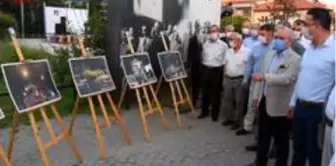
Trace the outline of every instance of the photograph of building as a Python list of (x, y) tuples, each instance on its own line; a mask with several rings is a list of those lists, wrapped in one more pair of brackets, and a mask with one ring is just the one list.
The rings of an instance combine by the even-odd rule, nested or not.
[(56, 86), (51, 73), (49, 63), (47, 60), (39, 60), (35, 61), (31, 61), (23, 63), (9, 63), (1, 65), (4, 78), (9, 93), (17, 111), (21, 113), (28, 111), (33, 110), (57, 101), (61, 98), (61, 96)]
[(100, 94), (102, 93), (111, 91), (116, 89), (116, 87), (110, 73), (105, 56), (94, 56), (96, 57), (84, 58), (73, 58), (69, 59), (69, 63), (73, 79), (78, 93), (81, 98)]
[(157, 78), (155, 74), (154, 73), (152, 66), (150, 62), (149, 55), (146, 53), (137, 53), (139, 54), (135, 54), (125, 55), (121, 56), (121, 62), (125, 77), (131, 89), (133, 89), (137, 88), (157, 82)]
[(158, 57), (162, 73), (166, 81), (168, 81), (168, 82), (187, 77), (187, 74), (184, 65), (182, 61), (181, 54), (178, 52), (160, 52), (162, 53), (158, 53)]

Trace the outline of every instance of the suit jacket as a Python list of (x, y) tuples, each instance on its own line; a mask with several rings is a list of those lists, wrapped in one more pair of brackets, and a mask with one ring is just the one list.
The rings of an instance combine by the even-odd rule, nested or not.
[(264, 59), (262, 66), (261, 71), (265, 76), (265, 80), (260, 82), (255, 82), (255, 88), (253, 91), (253, 99), (258, 100), (259, 104), (264, 93), (264, 89), (266, 84), (266, 109), (269, 116), (273, 117), (286, 116), (285, 110), (288, 109), (288, 102), (289, 104), (294, 89), (295, 83), (299, 70), (301, 58), (298, 54), (293, 51), (292, 48), (289, 48), (283, 52), (284, 56), (282, 60), (277, 64), (275, 73), (267, 73), (268, 68), (273, 58), (277, 53), (273, 50), (268, 51)]

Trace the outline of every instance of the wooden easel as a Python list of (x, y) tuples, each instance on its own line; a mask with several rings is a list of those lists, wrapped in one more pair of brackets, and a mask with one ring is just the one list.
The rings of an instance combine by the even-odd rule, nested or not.
[[(68, 130), (65, 126), (62, 118), (58, 112), (57, 107), (53, 104), (50, 105), (50, 107), (53, 113), (57, 123), (61, 131), (61, 132), (57, 137), (51, 123), (47, 115), (45, 107), (39, 108), (41, 114), (44, 122), (46, 126), (47, 131), (50, 137), (50, 139), (48, 142), (44, 143), (40, 135), (40, 131), (35, 120), (34, 111), (27, 112), (32, 130), (44, 165), (46, 166), (50, 166), (50, 162), (47, 154), (47, 150), (56, 145), (63, 139), (65, 139), (70, 147), (76, 158), (81, 164), (83, 160), (73, 140), (71, 135), (69, 135)], [(15, 130), (17, 125), (18, 115), (17, 111), (15, 111), (13, 118), (8, 150), (8, 157), (10, 160), (13, 147)], [(18, 56), (20, 62), (24, 62), (25, 60), (18, 41), (16, 38), (14, 30), (10, 28), (10, 34), (12, 41), (12, 43)]]
[[(148, 128), (147, 121), (147, 116), (155, 115), (154, 114), (155, 112), (159, 113), (163, 126), (164, 129), (169, 129), (169, 125), (167, 120), (165, 116), (164, 115), (163, 110), (154, 90), (153, 85), (149, 85), (141, 87), (135, 89), (137, 100), (139, 107), (139, 112), (142, 124), (143, 129), (145, 134), (145, 138), (146, 142), (151, 140), (151, 135)], [(132, 53), (134, 54), (135, 53), (134, 48), (130, 39), (127, 37), (128, 44)], [(124, 88), (126, 92), (127, 86), (128, 88), (127, 83), (126, 83), (123, 89), (124, 91)], [(120, 100), (124, 100), (122, 95)], [(144, 97), (141, 96), (141, 91), (144, 96)], [(144, 104), (143, 102), (143, 98), (146, 102)], [(150, 101), (152, 97), (153, 101)]]
[[(177, 120), (178, 126), (180, 128), (182, 128), (182, 124), (179, 112), (179, 106), (186, 104), (188, 104), (191, 110), (191, 116), (193, 117), (197, 116), (197, 114), (192, 104), (188, 90), (184, 82), (183, 78), (177, 80), (171, 81), (169, 83), (171, 94), (173, 100), (173, 104)], [(160, 35), (166, 51), (169, 51), (168, 46), (163, 33), (161, 31)], [(161, 74), (160, 80), (157, 86), (156, 92), (157, 94), (159, 90), (163, 81), (163, 77)], [(182, 85), (182, 90), (181, 88)]]
[(4, 150), (3, 146), (0, 144), (0, 156), (2, 159), (4, 165), (7, 166), (12, 166), (12, 165), (9, 159), (7, 154)]
[[(105, 104), (103, 100), (103, 96), (100, 94), (95, 97), (97, 97), (99, 104), (101, 110), (103, 114), (104, 122), (103, 124), (99, 124), (97, 119), (95, 107), (92, 98), (96, 96), (92, 96), (87, 97), (88, 102), (95, 131), (98, 144), (100, 157), (102, 160), (106, 160), (107, 158), (105, 151), (105, 147), (104, 142), (102, 138), (101, 129), (103, 127), (107, 127), (107, 128), (111, 127), (111, 121), (117, 123), (123, 135), (123, 140), (129, 145), (133, 144), (126, 129), (124, 123), (124, 121), (119, 112), (119, 110), (116, 106), (111, 96), (107, 91), (105, 95), (111, 108), (113, 111), (113, 116), (109, 116), (106, 110)], [(71, 119), (69, 132), (72, 133), (72, 129), (76, 118), (77, 116), (77, 111), (79, 107), (80, 99), (78, 95), (77, 94), (76, 103), (72, 113), (72, 119)], [(83, 38), (79, 37), (78, 39), (78, 43), (83, 57), (89, 57), (85, 49), (83, 42)]]

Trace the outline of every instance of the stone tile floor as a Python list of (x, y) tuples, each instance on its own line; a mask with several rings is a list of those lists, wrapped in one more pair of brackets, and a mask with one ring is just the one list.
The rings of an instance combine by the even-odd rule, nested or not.
[[(210, 118), (202, 120), (195, 120), (191, 119), (186, 115), (182, 115), (184, 129), (177, 129), (176, 121), (171, 112), (165, 114), (170, 123), (171, 129), (167, 131), (163, 130), (159, 116), (155, 116), (148, 118), (148, 123), (150, 131), (152, 135), (152, 142), (147, 143), (144, 139), (143, 129), (136, 110), (122, 112), (126, 123), (126, 127), (133, 141), (133, 145), (129, 146), (123, 144), (119, 128), (115, 125), (108, 129), (104, 129), (102, 133), (105, 141), (106, 151), (109, 157), (106, 161), (99, 161), (98, 149), (96, 141), (95, 133), (92, 127), (92, 122), (89, 115), (80, 115), (77, 119), (73, 134), (74, 139), (84, 159), (83, 164), (78, 164), (71, 152), (71, 151), (64, 140), (58, 145), (48, 151), (49, 156), (53, 166), (71, 166), (75, 165), (88, 166), (243, 166), (251, 162), (254, 157), (254, 153), (244, 151), (244, 146), (254, 141), (253, 135), (237, 137), (234, 132), (221, 126), (220, 122), (214, 123)], [(15, 166), (38, 166), (43, 164), (39, 159), (39, 154), (30, 128), (26, 126), (21, 126), (16, 136), (14, 151), (12, 161)], [(47, 133), (43, 124), (40, 124), (42, 130), (41, 134), (46, 141)], [(64, 121), (67, 123), (71, 120), (67, 116)], [(6, 136), (3, 129), (2, 137)], [(60, 131), (56, 127), (54, 131)]]

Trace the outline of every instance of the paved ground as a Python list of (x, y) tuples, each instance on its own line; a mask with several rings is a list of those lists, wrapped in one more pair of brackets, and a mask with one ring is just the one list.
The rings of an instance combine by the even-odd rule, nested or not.
[[(106, 148), (109, 157), (107, 161), (99, 161), (97, 144), (90, 117), (85, 115), (79, 116), (76, 122), (74, 133), (74, 138), (78, 146), (85, 161), (80, 165), (87, 166), (243, 166), (252, 161), (254, 154), (245, 151), (243, 147), (253, 141), (253, 135), (242, 137), (238, 137), (230, 130), (221, 126), (219, 122), (213, 123), (211, 119), (199, 120), (190, 120), (187, 116), (183, 116), (184, 129), (176, 129), (176, 122), (173, 116), (166, 114), (171, 125), (171, 129), (167, 131), (163, 130), (159, 117), (155, 116), (148, 119), (149, 128), (152, 134), (152, 143), (145, 143), (143, 132), (139, 118), (135, 110), (124, 112), (123, 115), (126, 121), (126, 126), (133, 140), (133, 145), (129, 146), (122, 144), (121, 135), (116, 125), (111, 128), (103, 130)], [(39, 159), (35, 143), (30, 128), (26, 127), (21, 127), (16, 137), (15, 146), (13, 157), (13, 163), (17, 166), (35, 166), (42, 165)], [(49, 155), (53, 166), (69, 166), (76, 165), (76, 161), (66, 143), (63, 140), (62, 143), (49, 151)], [(41, 125), (42, 135), (46, 137), (46, 132), (43, 125)], [(66, 122), (69, 122), (69, 118), (65, 118)]]

